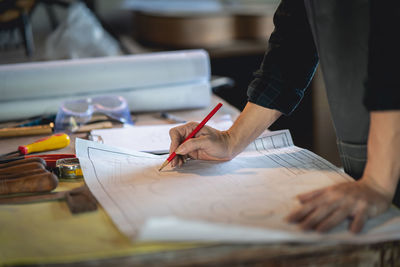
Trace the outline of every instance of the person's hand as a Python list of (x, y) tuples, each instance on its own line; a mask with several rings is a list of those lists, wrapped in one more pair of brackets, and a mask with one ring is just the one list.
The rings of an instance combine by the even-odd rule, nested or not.
[(199, 123), (191, 122), (187, 123), (187, 124), (173, 128), (169, 132), (171, 140), (170, 150), (170, 154), (175, 151), (177, 155), (171, 162), (171, 166), (173, 167), (182, 165), (187, 157), (194, 159), (223, 161), (230, 160), (232, 157), (231, 149), (229, 143), (229, 134), (225, 131), (219, 131), (211, 127), (205, 126), (192, 138), (183, 143), (182, 143), (186, 138), (196, 127)]
[(365, 223), (368, 219), (376, 216), (382, 213), (388, 209), (391, 203), (391, 196), (370, 179), (365, 178), (358, 181), (339, 184), (299, 195), (298, 198), (302, 205), (297, 209), (291, 212), (287, 218), (288, 222), (298, 223), (303, 230), (315, 230), (319, 232), (324, 232), (339, 224), (347, 218), (351, 219), (349, 228), (351, 232), (357, 233), (361, 231)]

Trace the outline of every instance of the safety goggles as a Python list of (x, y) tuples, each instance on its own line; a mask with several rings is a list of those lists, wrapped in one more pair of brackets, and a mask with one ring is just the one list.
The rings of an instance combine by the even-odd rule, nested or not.
[(122, 96), (99, 96), (89, 98), (74, 100), (64, 101), (59, 108), (55, 122), (55, 131), (68, 131), (73, 132), (76, 128), (88, 123), (91, 119), (93, 114), (98, 113), (103, 114), (112, 119), (122, 123), (133, 124), (127, 102)]

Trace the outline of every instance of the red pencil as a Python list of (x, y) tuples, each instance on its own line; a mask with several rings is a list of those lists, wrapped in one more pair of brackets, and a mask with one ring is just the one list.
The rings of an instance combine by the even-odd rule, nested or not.
[[(221, 107), (222, 105), (222, 103), (218, 103), (216, 107), (201, 121), (198, 125), (187, 137), (182, 143), (186, 142), (189, 139), (195, 136), (195, 135), (208, 121)], [(173, 152), (162, 165), (159, 169), (160, 172), (164, 167), (168, 165), (168, 163), (177, 155), (175, 154), (177, 153)]]

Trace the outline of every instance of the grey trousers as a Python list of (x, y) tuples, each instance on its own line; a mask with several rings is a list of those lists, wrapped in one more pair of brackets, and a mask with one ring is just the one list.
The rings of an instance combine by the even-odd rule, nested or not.
[[(357, 180), (362, 176), (366, 162), (367, 158), (367, 144), (354, 144), (348, 143), (338, 140), (337, 139), (337, 143), (340, 156), (345, 172)], [(396, 206), (400, 207), (400, 183), (399, 183), (394, 197), (393, 202)]]
[[(364, 106), (363, 101), (365, 90), (365, 83), (367, 79), (369, 27), (369, 0), (304, 0), (305, 6), (320, 60), (321, 67), (323, 74), (333, 121), (336, 132), (338, 148), (345, 172), (357, 180), (362, 176), (367, 158), (367, 142), (370, 122), (369, 113)], [(393, 202), (400, 207), (400, 193), (398, 184)]]

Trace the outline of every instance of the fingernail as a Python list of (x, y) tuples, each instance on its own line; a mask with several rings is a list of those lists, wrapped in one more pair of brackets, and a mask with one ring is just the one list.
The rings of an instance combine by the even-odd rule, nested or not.
[(176, 154), (181, 154), (182, 152), (182, 150), (179, 146), (175, 151)]

